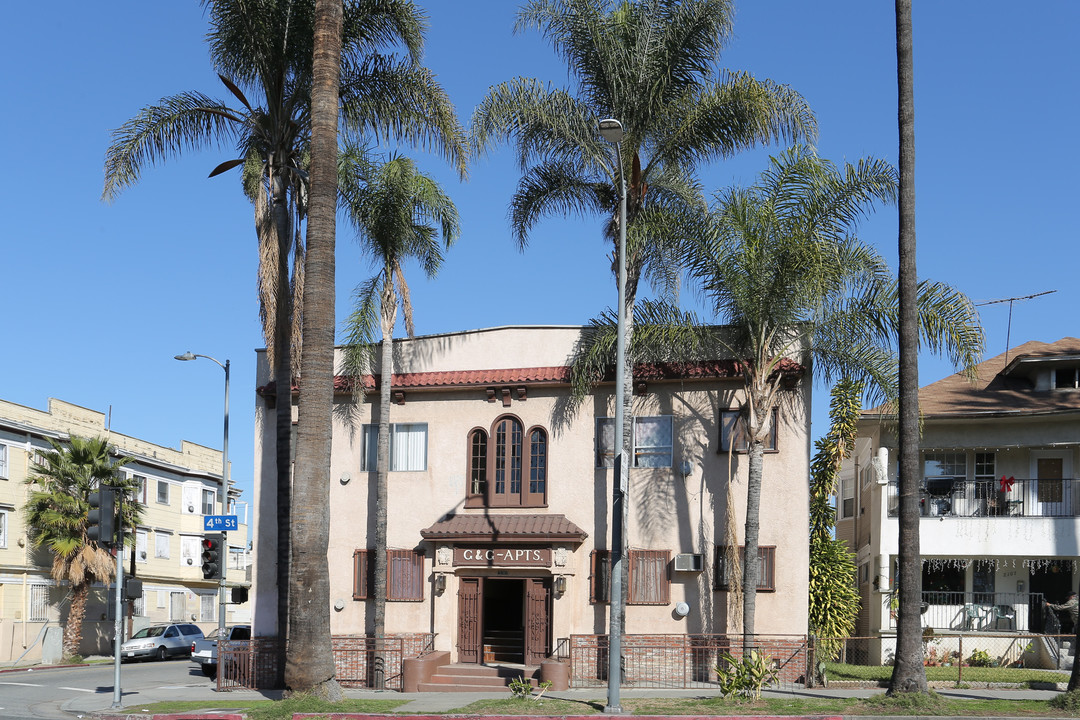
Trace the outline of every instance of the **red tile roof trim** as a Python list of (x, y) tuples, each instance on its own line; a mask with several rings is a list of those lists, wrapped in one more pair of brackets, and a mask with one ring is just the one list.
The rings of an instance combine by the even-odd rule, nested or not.
[[(399, 373), (393, 374), (392, 387), (399, 390), (420, 390), (470, 388), (498, 385), (521, 384), (534, 385), (568, 385), (572, 379), (570, 366), (549, 366), (543, 367)], [(634, 367), (634, 380), (639, 381), (740, 378), (741, 363), (733, 360), (674, 363), (639, 363)], [(336, 375), (334, 379), (335, 393), (344, 394), (354, 392), (356, 376)], [(793, 378), (801, 376), (806, 370), (803, 366), (791, 360), (782, 360), (779, 372)], [(366, 374), (360, 378), (365, 392), (377, 390), (379, 383), (378, 375)], [(260, 395), (274, 394), (274, 382), (256, 389)], [(615, 375), (613, 367), (605, 376), (604, 381), (613, 382)], [(294, 380), (293, 393), (298, 392), (299, 386)]]

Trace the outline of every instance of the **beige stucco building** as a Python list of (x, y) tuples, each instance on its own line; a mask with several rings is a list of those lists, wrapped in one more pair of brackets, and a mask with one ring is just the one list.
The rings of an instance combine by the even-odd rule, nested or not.
[[(450, 652), (455, 663), (497, 659), (535, 664), (571, 635), (605, 635), (608, 629), (606, 560), (611, 534), (613, 382), (604, 383), (577, 408), (570, 401), (568, 360), (583, 331), (581, 327), (502, 327), (395, 340), (388, 520), (389, 575), (386, 629), (389, 634), (433, 633), (435, 649)], [(728, 361), (677, 366), (641, 366), (635, 371), (634, 434), (627, 515), (630, 572), (627, 634), (740, 633), (716, 567), (718, 548), (743, 534), (747, 458), (729, 432), (740, 402), (741, 381)], [(807, 628), (807, 540), (810, 377), (794, 363), (787, 375), (772, 450), (766, 454), (761, 523), (763, 574), (757, 609), (757, 633), (804, 636)], [(367, 571), (374, 540), (374, 447), (380, 408), (376, 374), (357, 379), (364, 392), (353, 396), (354, 379), (339, 378), (333, 421), (330, 510), (331, 631), (335, 635), (364, 635), (374, 628)], [(255, 631), (260, 635), (277, 634), (276, 595), (274, 412), (270, 369), (260, 353), (256, 421)]]
[[(46, 662), (58, 660), (60, 629), (67, 616), (69, 587), (51, 579), (52, 556), (47, 550), (32, 548), (22, 510), (31, 487), (25, 483), (35, 454), (51, 449), (47, 438), (63, 441), (71, 436), (107, 437), (119, 455), (132, 459), (121, 471), (139, 480), (141, 501), (144, 506), (143, 521), (136, 529), (136, 547), (125, 551), (124, 568), (128, 575), (134, 562), (135, 575), (143, 581), (143, 597), (134, 603), (131, 627), (136, 630), (148, 624), (173, 621), (196, 622), (206, 633), (218, 625), (218, 584), (202, 578), (200, 542), (204, 531), (204, 516), (222, 514), (222, 452), (184, 441), (178, 451), (109, 430), (105, 414), (51, 398), (45, 411), (0, 400), (0, 664)], [(83, 629), (82, 654), (111, 654), (114, 631), (114, 607), (110, 589), (98, 584), (92, 590)], [(228, 495), (229, 514), (238, 514), (239, 530), (228, 534), (227, 585), (248, 587), (249, 565), (247, 504), (240, 502), (240, 491), (233, 486)], [(247, 622), (250, 618), (249, 604), (227, 605), (227, 622)]]
[[(1076, 591), (1080, 556), (1080, 497), (1077, 470), (1080, 465), (1080, 340), (1068, 337), (1053, 343), (1031, 341), (980, 363), (975, 383), (955, 374), (919, 389), (923, 429), (921, 441), (920, 552), (923, 562), (923, 624), (942, 636), (977, 633), (1056, 633), (1059, 618), (1045, 608), (1044, 602), (1063, 603), (1069, 592)], [(889, 603), (898, 551), (897, 440), (894, 423), (878, 408), (863, 411), (855, 453), (844, 465), (837, 500), (837, 533), (856, 553), (863, 604), (856, 635), (889, 638), (895, 631), (895, 615)], [(871, 653), (886, 658), (892, 643), (888, 639)]]

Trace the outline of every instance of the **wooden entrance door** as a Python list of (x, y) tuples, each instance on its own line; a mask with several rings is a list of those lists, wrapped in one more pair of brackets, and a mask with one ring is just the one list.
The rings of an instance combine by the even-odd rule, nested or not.
[(529, 665), (538, 665), (551, 653), (551, 643), (550, 613), (551, 607), (551, 582), (549, 578), (527, 578), (526, 583), (525, 616), (525, 663)]
[(1036, 459), (1037, 487), (1036, 492), (1038, 507), (1038, 515), (1043, 516), (1059, 516), (1066, 515), (1066, 508), (1071, 507), (1071, 497), (1067, 503), (1064, 480), (1064, 461), (1062, 457), (1041, 457)]
[(481, 598), (482, 584), (482, 578), (470, 578), (464, 577), (459, 579), (458, 601), (459, 605), (458, 624), (458, 649), (459, 661), (465, 663), (480, 663), (482, 658)]

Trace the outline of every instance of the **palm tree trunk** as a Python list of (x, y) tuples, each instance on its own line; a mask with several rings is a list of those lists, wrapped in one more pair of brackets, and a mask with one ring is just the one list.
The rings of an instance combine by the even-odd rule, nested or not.
[(382, 334), (380, 368), (380, 392), (377, 455), (374, 559), (373, 560), (374, 630), (376, 648), (374, 681), (376, 689), (383, 689), (384, 676), (383, 659), (379, 651), (384, 641), (387, 588), (387, 506), (389, 465), (391, 388), (393, 371), (393, 335), (396, 307), (391, 270), (387, 268), (386, 277), (381, 300), (381, 328)]
[(68, 618), (64, 628), (63, 643), (63, 654), (65, 659), (70, 659), (80, 655), (80, 650), (82, 637), (83, 623), (85, 618), (89, 587), (85, 582), (72, 585), (72, 596)]
[(928, 691), (923, 660), (920, 614), (921, 590), (921, 564), (919, 540), (920, 514), (918, 504), (919, 469), (918, 347), (916, 246), (915, 223), (913, 47), (910, 0), (895, 0), (898, 92), (899, 158), (899, 262), (898, 271), (899, 293), (899, 533), (899, 608), (896, 658), (888, 694)]
[[(743, 648), (744, 654), (755, 648), (756, 593), (759, 582), (759, 546), (761, 491), (763, 475), (764, 443), (758, 439), (757, 428), (752, 428), (749, 434), (753, 439), (749, 447), (746, 510), (744, 540), (742, 584), (743, 600), (742, 608), (743, 620)], [(756, 422), (760, 422), (759, 414)]]
[(290, 214), (288, 208), (284, 178), (279, 174), (273, 178), (271, 209), (278, 247), (274, 304), (275, 308), (273, 349), (275, 389), (275, 427), (277, 534), (276, 558), (277, 562), (277, 612), (278, 658), (277, 667), (282, 683), (286, 657), (285, 653), (288, 635), (290, 563), (291, 556), (292, 464), (292, 417), (291, 294), (289, 290), (289, 273), (288, 252), (291, 245)]
[(343, 4), (338, 0), (316, 0), (312, 103), (311, 180), (305, 275), (303, 332), (305, 340), (301, 356), (301, 375), (305, 385), (300, 397), (295, 492), (294, 559), (291, 575), (288, 651), (285, 676), (286, 686), (294, 692), (310, 693), (335, 702), (344, 696), (335, 678), (335, 666), (330, 631), (330, 598), (328, 565), (330, 462), (333, 400), (335, 305), (335, 241), (337, 133)]

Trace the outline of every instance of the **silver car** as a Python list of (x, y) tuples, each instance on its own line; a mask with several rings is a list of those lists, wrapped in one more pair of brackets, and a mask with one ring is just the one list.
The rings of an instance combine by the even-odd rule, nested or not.
[(154, 625), (141, 629), (121, 645), (121, 660), (128, 660), (143, 658), (151, 658), (163, 660), (170, 656), (189, 655), (194, 641), (203, 637), (203, 631), (194, 624), (184, 623), (162, 625)]

